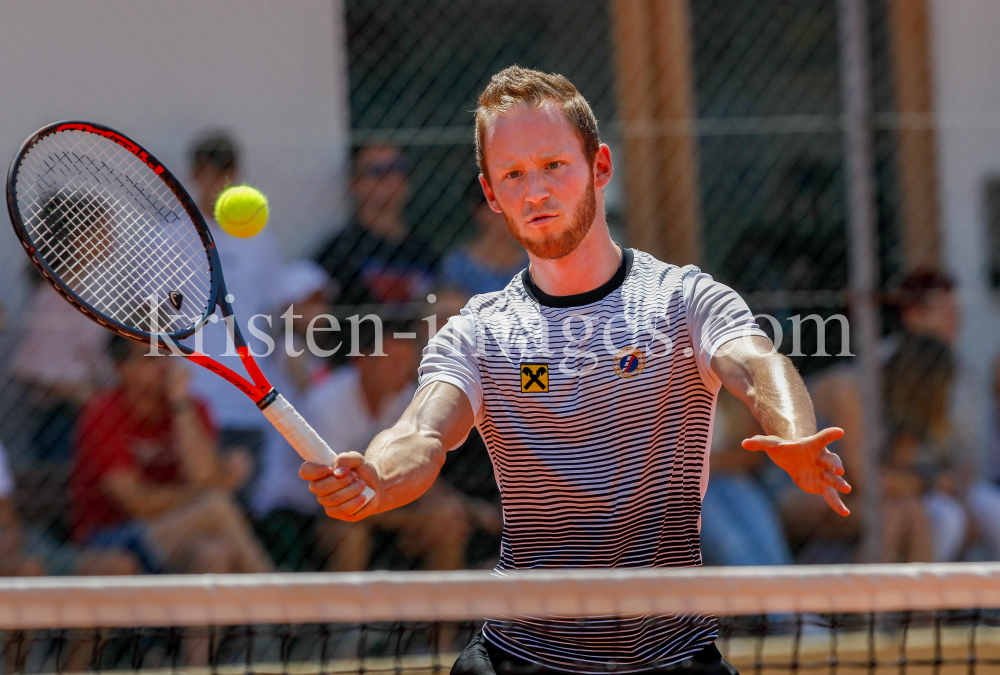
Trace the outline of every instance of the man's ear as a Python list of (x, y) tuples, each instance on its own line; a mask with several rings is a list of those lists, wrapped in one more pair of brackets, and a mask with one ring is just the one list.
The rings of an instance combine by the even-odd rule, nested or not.
[(487, 201), (491, 209), (492, 210), (497, 213), (502, 213), (502, 210), (490, 185), (488, 180), (483, 173), (479, 173), (479, 180), (484, 192)]
[(599, 189), (605, 187), (611, 180), (613, 173), (613, 166), (609, 146), (605, 144), (600, 144), (593, 163), (594, 179), (594, 186)]

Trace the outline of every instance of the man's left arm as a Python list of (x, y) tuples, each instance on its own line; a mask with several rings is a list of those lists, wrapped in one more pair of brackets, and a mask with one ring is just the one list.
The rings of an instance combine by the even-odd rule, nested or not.
[(845, 517), (850, 513), (837, 493), (849, 493), (851, 488), (844, 478), (844, 468), (839, 457), (827, 449), (827, 445), (842, 437), (844, 432), (838, 428), (828, 428), (818, 432), (813, 405), (803, 380), (787, 357), (776, 352), (768, 338), (757, 335), (745, 335), (728, 341), (719, 347), (711, 359), (711, 368), (726, 388), (750, 407), (766, 434), (743, 440), (743, 447), (748, 450), (765, 451), (775, 463), (787, 472), (801, 489), (809, 493), (823, 495), (830, 507)]

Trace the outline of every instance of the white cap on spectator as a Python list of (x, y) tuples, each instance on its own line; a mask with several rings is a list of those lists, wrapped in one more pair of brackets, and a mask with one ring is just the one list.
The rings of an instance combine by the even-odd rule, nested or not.
[(325, 291), (331, 299), (339, 293), (339, 286), (320, 265), (310, 260), (300, 259), (285, 264), (276, 277), (276, 300), (279, 306), (284, 308), (291, 304), (302, 301), (318, 291)]

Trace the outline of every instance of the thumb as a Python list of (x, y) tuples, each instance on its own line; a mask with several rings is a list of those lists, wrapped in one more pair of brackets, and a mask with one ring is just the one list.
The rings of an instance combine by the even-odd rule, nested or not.
[(364, 464), (364, 456), (357, 452), (348, 452), (337, 455), (333, 465), (333, 475), (338, 478), (342, 478), (346, 476), (353, 470)]
[(783, 442), (779, 437), (767, 435), (758, 435), (742, 441), (742, 447), (747, 450), (756, 451), (765, 451), (775, 448)]
[(320, 464), (304, 462), (299, 470), (299, 475), (303, 480), (310, 481), (319, 480), (331, 475), (332, 471), (330, 467)]

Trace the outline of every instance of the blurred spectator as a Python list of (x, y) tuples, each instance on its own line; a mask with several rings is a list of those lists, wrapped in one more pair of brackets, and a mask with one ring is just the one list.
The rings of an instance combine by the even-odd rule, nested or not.
[(138, 573), (138, 565), (133, 557), (125, 552), (79, 549), (69, 544), (59, 543), (47, 533), (36, 529), (25, 528), (18, 516), (14, 501), (14, 480), (4, 447), (0, 443), (0, 576), (81, 575), (125, 575)]
[[(994, 361), (992, 374), (993, 392), (985, 466), (983, 480), (972, 487), (967, 503), (977, 524), (985, 531), (1000, 534), (1000, 480), (1000, 357)], [(991, 548), (988, 554), (995, 560), (1000, 560), (1000, 536), (994, 536), (990, 542)]]
[[(313, 325), (313, 346), (327, 351), (330, 340), (336, 345), (340, 334), (326, 331), (332, 325), (322, 316), (330, 312), (330, 302), (337, 290), (337, 285), (320, 265), (312, 261), (298, 260), (286, 264), (276, 277), (277, 313), (286, 315), (275, 332), (276, 349), (266, 374), (274, 386), (299, 410), (304, 410), (303, 404), (310, 389), (329, 374), (330, 364), (342, 362), (350, 348), (342, 346), (334, 356), (325, 357), (311, 348), (308, 338), (309, 326)], [(313, 522), (323, 512), (297, 475), (303, 460), (276, 430), (270, 429), (266, 435), (265, 447), (258, 479), (250, 505), (256, 531), (279, 568), (293, 571), (322, 569), (328, 556), (317, 549), (312, 532)]]
[(760, 565), (787, 565), (793, 563), (792, 555), (782, 527), (781, 519), (769, 496), (754, 474), (767, 459), (765, 453), (745, 451), (740, 443), (762, 432), (750, 409), (723, 388), (717, 400), (710, 456), (710, 477), (702, 505), (701, 546), (705, 564), (731, 566)]
[(342, 288), (338, 301), (344, 304), (423, 302), (433, 283), (432, 273), (437, 257), (429, 241), (413, 231), (406, 221), (404, 210), (410, 195), (409, 166), (406, 158), (397, 147), (386, 145), (376, 145), (359, 148), (354, 155), (354, 174), (350, 189), (356, 203), (355, 219), (328, 242), (323, 248), (317, 259)]
[[(988, 517), (1000, 507), (1000, 490), (972, 472), (971, 450), (954, 421), (953, 383), (960, 365), (951, 349), (957, 338), (961, 318), (951, 280), (937, 271), (917, 270), (905, 279), (897, 296), (901, 329), (882, 341), (887, 434), (883, 465), (883, 519), (886, 561), (953, 560), (961, 554), (969, 527), (967, 508), (987, 543), (995, 549), (1000, 541), (1000, 519)], [(845, 430), (843, 459), (849, 474), (857, 477), (850, 507), (859, 516), (864, 483), (859, 442), (864, 434), (861, 400), (855, 371), (851, 367), (830, 369), (809, 382), (818, 414)], [(782, 512), (801, 525), (813, 516), (807, 509), (789, 500)]]
[[(226, 233), (213, 221), (214, 203), (219, 193), (240, 181), (240, 155), (234, 140), (224, 132), (214, 132), (201, 137), (191, 149), (191, 168), (195, 199), (206, 220), (217, 247), (225, 277), (227, 291), (234, 296), (239, 318), (245, 321), (256, 314), (269, 312), (274, 306), (272, 271), (280, 268), (280, 247), (271, 225), (252, 238), (237, 238)], [(206, 401), (212, 417), (219, 426), (218, 444), (221, 449), (244, 447), (256, 460), (261, 455), (267, 423), (252, 401), (220, 376), (192, 363), (192, 391)], [(235, 349), (228, 349), (229, 337), (221, 322), (215, 325), (209, 324), (200, 331), (201, 350), (237, 373), (245, 372)], [(266, 345), (254, 341), (245, 324), (241, 324), (242, 333), (256, 354), (265, 353)]]
[[(31, 280), (39, 284), (28, 304), (33, 314), (23, 323), (28, 327), (12, 364), (13, 375), (26, 386), (40, 413), (39, 426), (33, 440), (35, 460), (61, 462), (69, 459), (69, 434), (78, 408), (110, 374), (110, 367), (103, 355), (104, 331), (63, 300), (48, 284), (41, 283), (41, 277), (31, 270)], [(93, 291), (93, 274), (105, 258), (111, 241), (111, 205), (105, 197), (87, 192), (60, 189), (47, 197), (38, 215), (51, 235), (51, 242), (41, 244), (40, 254), (54, 264), (57, 275), (84, 300), (93, 303), (98, 302)], [(117, 312), (127, 311), (123, 305)]]
[(35, 460), (57, 462), (68, 461), (70, 457), (72, 428), (80, 406), (111, 377), (111, 364), (105, 353), (107, 330), (86, 318), (63, 298), (30, 267), (29, 272), (34, 288), (28, 304), (30, 314), (21, 322), (25, 329), (10, 363), (11, 375), (27, 388), (30, 407), (36, 414), (35, 427), (32, 437), (32, 450)]
[[(375, 331), (370, 321), (362, 324), (358, 348), (361, 354), (317, 386), (308, 397), (305, 408), (317, 431), (336, 453), (351, 451), (363, 452), (376, 435), (396, 422), (413, 397), (420, 346), (416, 338), (416, 326), (409, 322), (385, 322), (380, 355)], [(347, 523), (322, 517), (314, 528), (317, 539), (330, 553), (328, 570), (364, 570), (369, 564), (372, 551), (373, 530), (389, 531), (398, 535), (400, 548), (408, 556), (422, 559), (426, 569), (459, 569), (465, 566), (465, 549), (470, 531), (470, 515), (477, 507), (440, 478), (422, 497), (406, 507), (370, 517), (359, 523)]]
[(245, 452), (218, 453), (206, 407), (188, 392), (188, 371), (174, 358), (147, 356), (148, 346), (112, 336), (108, 348), (120, 381), (116, 388), (99, 392), (81, 412), (76, 453), (76, 463), (71, 485), (74, 504), (74, 537), (78, 542), (95, 547), (130, 551), (138, 558), (145, 572), (158, 572), (167, 569), (188, 572), (263, 572), (272, 569), (269, 561), (250, 531), (250, 526), (230, 494), (246, 480), (251, 466)]
[(439, 284), (444, 289), (456, 291), (464, 296), (465, 302), (473, 295), (502, 290), (516, 274), (528, 266), (528, 258), (524, 250), (511, 235), (504, 216), (492, 210), (485, 198), (482, 187), (477, 179), (468, 188), (466, 198), (471, 210), (472, 223), (476, 230), (476, 237), (466, 245), (445, 255), (441, 261), (438, 274)]
[[(275, 361), (283, 377), (294, 389), (294, 393), (301, 394), (325, 374), (329, 366), (328, 361), (314, 347), (325, 350), (331, 324), (321, 316), (331, 311), (331, 300), (340, 292), (336, 282), (332, 280), (322, 267), (310, 260), (295, 260), (283, 266), (279, 274), (275, 275), (277, 314), (282, 315), (291, 310), (289, 317), (291, 332), (276, 336)], [(313, 342), (310, 346), (308, 337), (312, 325)], [(287, 330), (285, 323), (280, 323), (283, 331)], [(289, 398), (284, 387), (281, 393)], [(338, 350), (346, 353), (350, 348)]]
[(988, 435), (985, 468), (985, 478), (1000, 485), (1000, 354), (998, 354), (993, 363), (992, 376), (992, 394), (993, 398), (988, 423)]
[[(904, 334), (898, 342), (884, 370), (885, 405), (887, 448), (881, 479), (883, 496), (888, 508), (883, 543), (886, 562), (946, 561), (955, 559), (964, 543), (969, 521), (958, 497), (967, 481), (961, 461), (954, 450), (948, 411), (948, 402), (955, 371), (955, 361), (948, 346), (940, 340), (927, 334)], [(923, 508), (927, 532), (923, 532), (924, 523), (914, 511), (913, 504), (918, 502)], [(911, 514), (906, 525), (900, 525), (901, 514)]]

